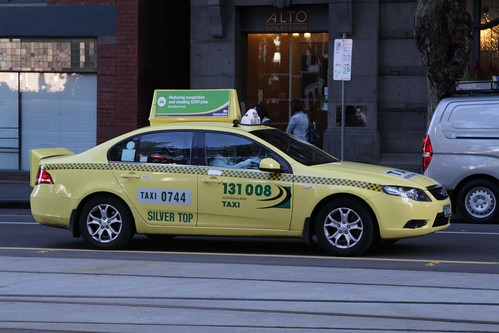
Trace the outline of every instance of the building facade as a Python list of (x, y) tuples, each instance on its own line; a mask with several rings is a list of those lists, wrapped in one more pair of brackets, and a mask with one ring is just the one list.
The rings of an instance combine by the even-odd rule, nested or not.
[[(0, 0), (0, 148), (0, 180), (29, 171), (29, 149), (62, 146), (78, 152), (125, 132), (148, 124), (148, 114), (154, 89), (175, 89), (236, 88), (243, 111), (261, 103), (266, 107), (274, 127), (285, 129), (290, 117), (289, 101), (299, 98), (314, 121), (322, 139), (319, 145), (336, 156), (349, 160), (390, 165), (420, 171), (421, 142), (427, 127), (427, 85), (425, 72), (414, 39), (414, 17), (418, 0), (190, 0)], [(474, 55), (483, 55), (481, 66), (494, 74), (498, 51), (499, 29), (491, 28), (476, 37), (480, 45)], [(483, 25), (499, 15), (493, 0), (469, 1), (469, 10)]]
[[(191, 0), (191, 88), (234, 87), (239, 91), (239, 100), (248, 108), (260, 103), (266, 105), (275, 127), (285, 128), (289, 117), (289, 101), (300, 98), (322, 134), (322, 147), (336, 156), (349, 160), (390, 165), (417, 171), (421, 170), (421, 142), (428, 124), (427, 78), (414, 37), (414, 23), (418, 0)], [(469, 78), (490, 79), (492, 75), (497, 75), (499, 29), (498, 25), (479, 31), (499, 16), (498, 4), (491, 0), (468, 0), (467, 9), (475, 23), (473, 32), (474, 44), (468, 72)], [(342, 71), (348, 70), (347, 76), (342, 75)]]
[[(426, 125), (426, 76), (414, 39), (414, 17), (417, 1), (311, 0), (229, 0), (223, 1), (191, 0), (191, 88), (234, 87), (239, 91), (240, 102), (248, 108), (260, 102), (266, 106), (275, 126), (283, 128), (289, 118), (289, 100), (297, 99), (303, 100), (306, 111), (310, 113), (323, 137), (322, 147), (337, 156), (343, 155), (344, 159), (364, 162), (397, 164), (414, 169), (420, 161), (420, 148)], [(351, 47), (351, 74), (349, 80), (335, 80), (335, 71), (342, 67), (334, 63), (335, 53), (341, 45)], [(342, 125), (342, 109), (346, 120)]]
[(152, 93), (157, 87), (168, 88), (189, 88), (189, 62), (188, 57), (189, 3), (183, 0), (162, 0), (150, 1), (128, 0), (113, 1), (95, 0), (0, 0), (0, 121), (0, 179), (12, 179), (13, 175), (26, 175), (29, 168), (29, 152), (31, 148), (66, 147), (77, 153), (92, 147), (99, 143), (136, 128), (147, 125)]

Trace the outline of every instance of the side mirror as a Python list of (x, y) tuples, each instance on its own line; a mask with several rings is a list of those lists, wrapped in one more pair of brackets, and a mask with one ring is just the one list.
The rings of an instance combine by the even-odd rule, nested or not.
[(265, 158), (260, 161), (259, 168), (259, 170), (264, 171), (277, 173), (281, 173), (284, 172), (279, 163), (275, 160), (271, 158)]

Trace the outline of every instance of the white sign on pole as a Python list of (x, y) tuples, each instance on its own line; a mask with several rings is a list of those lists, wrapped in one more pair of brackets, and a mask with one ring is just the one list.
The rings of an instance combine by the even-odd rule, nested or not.
[(334, 63), (333, 80), (351, 81), (351, 69), (352, 55), (352, 51), (353, 39), (334, 39)]

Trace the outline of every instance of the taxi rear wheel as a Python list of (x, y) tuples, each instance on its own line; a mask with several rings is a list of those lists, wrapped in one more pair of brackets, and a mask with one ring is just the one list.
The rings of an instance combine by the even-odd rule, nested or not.
[(128, 208), (123, 202), (116, 198), (109, 196), (100, 196), (92, 199), (85, 204), (80, 215), (79, 226), (82, 237), (94, 248), (99, 249), (119, 249), (125, 247), (130, 241), (133, 236), (132, 215)]
[(330, 202), (321, 209), (317, 217), (315, 224), (315, 228), (317, 239), (322, 248), (329, 253), (334, 255), (353, 256), (362, 254), (371, 246), (374, 236), (374, 222), (372, 216), (368, 210), (363, 204), (356, 200), (347, 198), (342, 198)]

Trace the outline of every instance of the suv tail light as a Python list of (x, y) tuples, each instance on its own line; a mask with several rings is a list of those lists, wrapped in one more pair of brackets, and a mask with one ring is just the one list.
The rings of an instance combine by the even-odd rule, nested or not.
[(46, 184), (54, 184), (53, 180), (50, 174), (46, 171), (40, 167), (39, 166), (37, 173), (35, 183), (35, 185)]
[(424, 139), (423, 140), (422, 159), (423, 165), (423, 172), (425, 172), (429, 165), (431, 161), (433, 153), (433, 150), (431, 142), (429, 135), (426, 135)]

